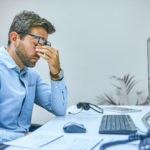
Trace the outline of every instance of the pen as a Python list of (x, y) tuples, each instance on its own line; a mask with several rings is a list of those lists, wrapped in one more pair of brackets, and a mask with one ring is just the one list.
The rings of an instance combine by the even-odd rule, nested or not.
[(63, 137), (65, 135), (62, 135), (58, 137), (49, 142), (46, 143), (42, 145), (39, 146), (42, 147), (43, 147), (59, 139)]

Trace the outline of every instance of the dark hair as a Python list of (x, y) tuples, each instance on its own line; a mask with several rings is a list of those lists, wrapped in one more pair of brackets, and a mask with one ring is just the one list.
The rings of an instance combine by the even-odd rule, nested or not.
[[(40, 27), (44, 28), (47, 32), (49, 34), (53, 33), (54, 31), (55, 33), (55, 27), (51, 24), (52, 23), (46, 20), (47, 19), (42, 18), (37, 14), (32, 11), (29, 11), (25, 10), (15, 16), (11, 25), (10, 28), (8, 36), (9, 36), (8, 43), (9, 46), (10, 44), (10, 33), (13, 32), (17, 32), (17, 33), (21, 32), (26, 33), (30, 33), (31, 29), (34, 27)], [(26, 34), (20, 34), (20, 38), (22, 39), (25, 35)]]

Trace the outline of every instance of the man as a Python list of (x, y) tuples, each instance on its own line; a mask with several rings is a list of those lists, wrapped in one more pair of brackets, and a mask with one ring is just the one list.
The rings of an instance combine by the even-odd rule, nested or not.
[[(31, 11), (24, 11), (15, 16), (10, 28), (9, 33), (8, 48), (1, 47), (0, 50), (0, 143), (16, 139), (23, 136), (29, 132), (29, 128), (31, 124), (31, 118), (33, 107), (34, 102), (40, 106), (51, 112), (56, 115), (61, 116), (65, 115), (67, 106), (67, 90), (64, 81), (63, 75), (63, 71), (60, 66), (58, 50), (54, 49), (47, 40), (49, 34), (55, 32), (55, 28), (50, 22)], [(40, 76), (33, 68), (36, 64), (40, 57), (47, 61), (49, 67), (51, 80), (51, 86), (43, 82)]]

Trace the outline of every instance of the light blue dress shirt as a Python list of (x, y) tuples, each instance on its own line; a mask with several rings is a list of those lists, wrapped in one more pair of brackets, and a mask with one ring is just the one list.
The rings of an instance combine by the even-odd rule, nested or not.
[(51, 112), (57, 116), (65, 115), (67, 106), (67, 89), (64, 82), (64, 78), (60, 81), (55, 81), (51, 80), (51, 85), (45, 83), (40, 76), (35, 70), (34, 68), (25, 67), (21, 72), (19, 67), (11, 57), (3, 46), (0, 49), (0, 143), (1, 143), (21, 137), (28, 131), (31, 123), (31, 117), (33, 108), (33, 104), (35, 103), (44, 108), (48, 111)]

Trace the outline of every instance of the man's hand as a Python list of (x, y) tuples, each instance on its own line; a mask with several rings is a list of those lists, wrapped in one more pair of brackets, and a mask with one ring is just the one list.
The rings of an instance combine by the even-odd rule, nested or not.
[(30, 133), (24, 133), (24, 136), (26, 136)]
[(48, 62), (49, 68), (51, 72), (51, 74), (55, 74), (54, 75), (59, 73), (60, 69), (60, 65), (59, 56), (58, 50), (55, 49), (49, 46), (37, 46), (36, 49), (38, 55), (43, 58)]

